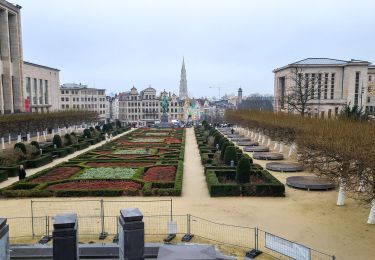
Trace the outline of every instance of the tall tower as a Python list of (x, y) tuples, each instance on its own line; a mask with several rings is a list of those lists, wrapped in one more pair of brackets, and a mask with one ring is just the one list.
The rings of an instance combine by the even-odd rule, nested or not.
[(242, 103), (242, 89), (241, 86), (238, 90), (237, 106), (238, 105)]
[(186, 99), (188, 98), (187, 83), (186, 76), (186, 72), (184, 58), (183, 59), (181, 71), (181, 76), (179, 90), (179, 97), (182, 99)]

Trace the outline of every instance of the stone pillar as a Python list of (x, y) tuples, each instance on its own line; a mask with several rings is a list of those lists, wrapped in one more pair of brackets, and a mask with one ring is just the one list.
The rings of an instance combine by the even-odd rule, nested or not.
[(53, 260), (64, 260), (68, 259), (73, 260), (79, 260), (78, 235), (78, 227), (77, 214), (57, 214), (54, 219), (54, 225), (53, 223), (54, 228), (52, 236), (53, 236)]
[(21, 46), (20, 39), (20, 14), (19, 12), (16, 14), (9, 14), (8, 19), (9, 27), (10, 53), (12, 70), (12, 74), (10, 78), (10, 82), (12, 90), (13, 100), (13, 106), (14, 112), (21, 112), (24, 110), (23, 99), (22, 70), (23, 62)]
[(9, 238), (9, 227), (7, 223), (6, 225), (7, 219), (4, 218), (0, 218), (0, 260), (10, 260)]
[(11, 73), (10, 64), (10, 48), (9, 41), (10, 43), (9, 35), (8, 14), (8, 10), (0, 10), (0, 34), (1, 54), (2, 70), (0, 81), (2, 92), (3, 99), (2, 106), (3, 113), (5, 114), (14, 113), (13, 106), (13, 95), (11, 83), (11, 79), (10, 75)]
[(139, 260), (144, 259), (144, 228), (143, 215), (138, 208), (128, 208), (120, 210), (120, 215), (118, 220), (119, 240), (119, 260)]

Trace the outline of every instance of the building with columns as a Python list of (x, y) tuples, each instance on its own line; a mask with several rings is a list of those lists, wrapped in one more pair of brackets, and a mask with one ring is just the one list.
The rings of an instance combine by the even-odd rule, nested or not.
[(23, 87), (22, 68), (23, 64), (21, 27), (20, 6), (18, 5), (14, 5), (4, 0), (0, 0), (0, 78), (0, 114), (4, 114), (15, 113), (24, 111), (23, 99)]
[[(326, 58), (308, 58), (273, 70), (274, 74), (274, 90), (275, 102), (274, 111), (293, 112), (288, 105), (287, 98), (295, 90), (296, 82), (296, 77), (303, 81), (304, 88), (309, 88), (313, 90), (310, 100), (307, 102), (308, 108), (307, 114), (311, 116), (331, 118), (337, 116), (340, 112), (343, 106), (347, 104), (352, 106), (356, 105), (372, 113), (375, 113), (375, 68), (369, 61), (355, 60), (353, 59), (348, 61)], [(296, 71), (298, 71), (298, 75), (294, 75)]]
[(188, 98), (187, 81), (186, 76), (186, 72), (184, 58), (183, 59), (181, 71), (179, 90), (179, 98), (182, 99), (186, 99)]
[(100, 118), (103, 122), (106, 118), (106, 98), (105, 89), (90, 88), (86, 85), (79, 84), (73, 83), (68, 83), (61, 85), (60, 89), (59, 98), (59, 110), (77, 110), (96, 111)]
[(23, 64), (23, 76), (24, 86), (23, 90), (24, 104), (24, 108), (25, 112), (44, 112), (55, 111), (59, 109), (59, 87), (60, 89), (59, 72), (61, 72), (57, 69), (24, 61)]

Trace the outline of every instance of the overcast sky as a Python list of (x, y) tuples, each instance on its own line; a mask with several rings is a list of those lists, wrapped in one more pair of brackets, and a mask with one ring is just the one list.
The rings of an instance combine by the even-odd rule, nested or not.
[(316, 0), (312, 1), (284, 0), (241, 1), (237, 0), (220, 1), (186, 0), (136, 0), (132, 1), (118, 0), (15, 0), (11, 2), (22, 5), (22, 25), (24, 60), (60, 69), (60, 83), (74, 82), (107, 89), (107, 93), (129, 90), (134, 85), (140, 90), (150, 85), (160, 91), (164, 89), (178, 93), (182, 57), (185, 56), (189, 96), (197, 97), (206, 96), (218, 96), (218, 90), (208, 86), (221, 87), (221, 93), (236, 93), (241, 85), (245, 96), (251, 93), (273, 93), (273, 69), (308, 57), (326, 57), (342, 59), (361, 59), (375, 62), (375, 0)]

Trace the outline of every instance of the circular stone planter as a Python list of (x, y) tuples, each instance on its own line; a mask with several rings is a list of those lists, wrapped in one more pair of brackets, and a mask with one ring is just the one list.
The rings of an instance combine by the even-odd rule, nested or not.
[(246, 146), (242, 149), (246, 152), (268, 152), (269, 150), (269, 148), (265, 146)]
[(286, 180), (286, 184), (291, 187), (300, 189), (313, 190), (328, 190), (333, 189), (335, 188), (335, 184), (328, 179), (315, 176), (291, 176), (293, 177), (288, 177)]
[(257, 142), (247, 141), (243, 141), (241, 142), (237, 142), (237, 145), (240, 146), (257, 146), (260, 144)]
[(264, 160), (283, 160), (284, 158), (283, 154), (279, 153), (267, 152), (254, 152), (253, 155), (253, 159)]
[(269, 170), (281, 172), (296, 172), (303, 171), (303, 167), (302, 165), (298, 163), (282, 162), (271, 162), (266, 164), (266, 169)]
[(241, 137), (243, 138), (231, 138), (231, 141), (238, 142), (249, 142), (252, 140), (249, 138)]

